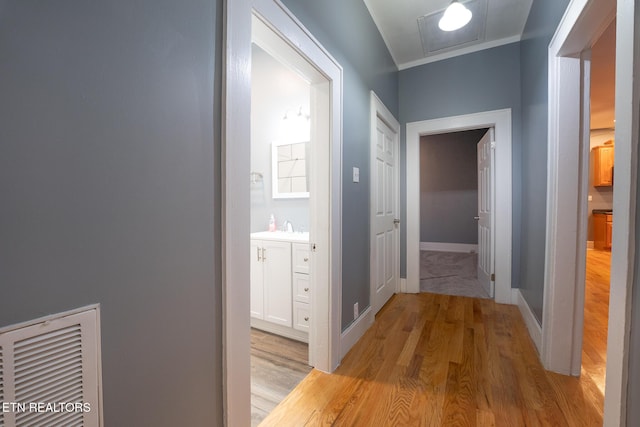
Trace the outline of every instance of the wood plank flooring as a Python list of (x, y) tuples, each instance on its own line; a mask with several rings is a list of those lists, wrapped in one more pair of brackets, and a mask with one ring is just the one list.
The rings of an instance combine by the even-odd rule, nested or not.
[(587, 257), (585, 296), (585, 304), (582, 359), (582, 375), (590, 377), (597, 386), (601, 394), (604, 394), (605, 382), (607, 340), (609, 307), (610, 275), (611, 252), (599, 250), (587, 250)]
[(602, 413), (597, 400), (598, 388), (588, 377), (574, 378), (546, 372), (542, 367), (517, 307), (497, 304), (490, 300), (424, 293), (395, 295), (377, 315), (375, 323), (344, 359), (341, 366), (332, 375), (313, 370), (263, 422), (262, 426), (510, 426), (602, 426)]
[(308, 359), (308, 345), (304, 343), (251, 328), (251, 408), (252, 426), (257, 426), (306, 376), (311, 370), (307, 363)]

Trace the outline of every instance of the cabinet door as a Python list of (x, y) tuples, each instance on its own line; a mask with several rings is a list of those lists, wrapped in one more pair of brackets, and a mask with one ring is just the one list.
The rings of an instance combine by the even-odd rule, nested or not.
[(605, 228), (605, 248), (607, 249), (611, 249), (612, 245), (612, 219), (611, 221), (612, 216), (611, 215), (607, 215), (607, 220)]
[(600, 186), (613, 186), (614, 146), (600, 146), (593, 149), (594, 159), (594, 165), (593, 186), (597, 187)]
[(263, 282), (263, 265), (261, 253), (262, 245), (262, 241), (252, 239), (250, 245), (250, 252), (251, 256), (250, 267), (250, 313), (253, 318), (264, 319), (264, 306), (263, 297), (264, 299)]
[(310, 256), (309, 244), (305, 243), (293, 243), (293, 272), (298, 273), (309, 274), (309, 254)]
[(263, 262), (264, 286), (264, 320), (281, 325), (291, 327), (292, 325), (292, 286), (291, 263), (291, 244), (287, 242), (267, 241), (261, 241), (265, 252), (262, 252)]

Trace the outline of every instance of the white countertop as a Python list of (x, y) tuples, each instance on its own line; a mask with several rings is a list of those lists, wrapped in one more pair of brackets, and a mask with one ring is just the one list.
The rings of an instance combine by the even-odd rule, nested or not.
[(273, 231), (274, 232), (266, 231), (261, 232), (255, 232), (250, 235), (251, 239), (272, 240), (279, 241), (294, 242), (309, 243), (309, 232), (295, 232)]

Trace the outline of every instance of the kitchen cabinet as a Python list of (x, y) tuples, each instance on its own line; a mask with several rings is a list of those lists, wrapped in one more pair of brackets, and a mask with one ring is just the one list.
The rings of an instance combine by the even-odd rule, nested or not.
[(609, 141), (605, 142), (605, 145), (595, 147), (591, 150), (593, 165), (593, 170), (592, 183), (594, 187), (604, 187), (613, 185), (614, 150), (613, 141)]
[(308, 337), (311, 313), (310, 304), (311, 299), (310, 262), (310, 253), (307, 233), (258, 232), (251, 235), (250, 246), (251, 261), (250, 266), (250, 302), (251, 326), (272, 333), (308, 343)]
[(594, 247), (595, 249), (604, 250), (611, 250), (612, 234), (612, 213), (597, 213), (593, 212), (593, 225)]

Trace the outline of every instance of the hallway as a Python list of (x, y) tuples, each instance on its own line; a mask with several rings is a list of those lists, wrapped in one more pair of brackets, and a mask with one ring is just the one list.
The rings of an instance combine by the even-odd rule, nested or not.
[(518, 426), (530, 425), (569, 426), (602, 425), (601, 402), (598, 389), (591, 380), (563, 376), (544, 371), (517, 307), (497, 304), (489, 300), (424, 293), (395, 295), (380, 312), (374, 324), (345, 358), (333, 375), (314, 370), (264, 421), (265, 426), (337, 425), (352, 426), (401, 426), (479, 425)]
[(582, 361), (582, 375), (591, 379), (595, 384), (600, 392), (600, 410), (602, 412), (605, 383), (607, 339), (609, 307), (609, 294), (610, 274), (611, 252), (599, 250), (587, 250), (584, 323)]

